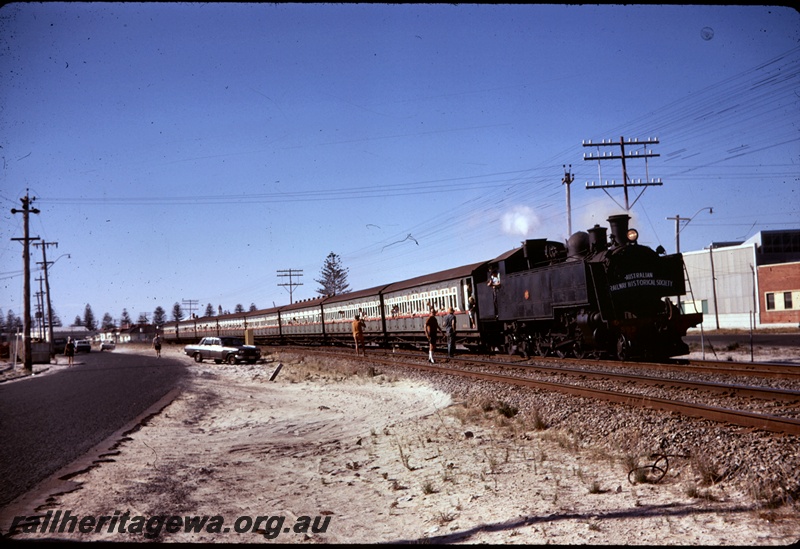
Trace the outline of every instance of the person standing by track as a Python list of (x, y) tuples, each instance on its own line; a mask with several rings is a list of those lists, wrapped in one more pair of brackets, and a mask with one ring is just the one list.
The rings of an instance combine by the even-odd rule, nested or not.
[(447, 355), (450, 359), (454, 358), (456, 343), (456, 317), (454, 313), (454, 309), (452, 306), (448, 308), (448, 314), (443, 318), (444, 330), (447, 340)]
[(433, 355), (434, 353), (437, 341), (438, 333), (442, 331), (436, 319), (436, 311), (432, 306), (430, 309), (430, 314), (425, 323), (425, 333), (429, 343), (429, 357), (428, 361), (431, 363), (435, 363)]
[(356, 314), (353, 322), (352, 323), (352, 331), (355, 343), (356, 356), (358, 356), (361, 348), (361, 353), (366, 356), (364, 340), (364, 333), (365, 323), (359, 314)]

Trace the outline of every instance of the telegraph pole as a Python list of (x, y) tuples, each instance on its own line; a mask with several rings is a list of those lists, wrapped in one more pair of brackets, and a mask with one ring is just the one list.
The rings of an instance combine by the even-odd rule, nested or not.
[[(696, 215), (705, 210), (709, 210), (709, 214), (713, 214), (713, 207), (704, 207), (697, 211), (692, 217), (688, 218), (682, 217), (679, 214), (674, 217), (667, 217), (666, 220), (675, 220), (675, 225), (676, 253), (681, 253), (680, 242), (680, 231), (693, 220)], [(680, 296), (677, 296), (677, 304), (680, 309)], [(681, 226), (682, 220), (685, 224), (682, 228)]]
[(36, 313), (35, 315), (38, 320), (37, 323), (37, 337), (40, 339), (44, 339), (44, 302), (43, 277), (39, 276), (36, 280), (39, 284), (39, 290), (36, 294)]
[(12, 238), (12, 240), (23, 241), (24, 283), (24, 334), (23, 334), (25, 354), (24, 361), (24, 369), (31, 373), (32, 369), (31, 328), (31, 311), (30, 298), (31, 294), (30, 281), (30, 242), (33, 240), (39, 240), (39, 237), (29, 237), (29, 213), (39, 214), (40, 210), (30, 207), (35, 198), (29, 198), (27, 193), (21, 200), (22, 206), (22, 210), (11, 209), (12, 214), (23, 213), (24, 233), (23, 238)]
[(46, 248), (49, 246), (59, 247), (57, 242), (47, 242), (43, 241), (40, 243), (34, 243), (35, 248), (41, 246), (44, 261), (36, 263), (43, 265), (46, 296), (47, 302), (47, 310), (48, 318), (47, 322), (48, 328), (48, 340), (50, 348), (50, 353), (51, 359), (54, 355), (53, 319), (52, 312), (50, 289), (48, 274), (48, 269), (49, 265), (46, 258)]
[[(602, 183), (598, 185), (586, 183), (586, 188), (601, 188), (609, 196), (607, 189), (620, 187), (624, 188), (625, 210), (629, 211), (633, 204), (629, 203), (628, 187), (637, 187), (658, 186), (662, 185), (661, 179), (648, 181), (646, 176), (644, 183), (640, 179), (635, 182), (627, 176), (626, 159), (644, 158), (646, 162), (648, 158), (661, 156), (650, 151), (640, 155), (638, 151), (626, 154), (625, 145), (632, 146), (659, 144), (658, 138), (648, 138), (645, 142), (637, 139), (625, 139), (621, 136), (619, 142), (614, 142), (610, 140), (603, 140), (599, 143), (594, 143), (590, 140), (582, 142), (583, 147), (619, 146), (620, 150), (619, 154), (610, 153), (584, 154), (584, 160), (598, 160), (598, 170), (600, 160), (621, 159), (623, 183), (618, 184), (614, 181)], [(635, 203), (644, 191), (633, 201)]]
[(299, 282), (293, 282), (293, 276), (301, 277), (303, 274), (303, 270), (289, 269), (284, 270), (278, 270), (277, 272), (279, 277), (289, 277), (289, 283), (281, 283), (277, 285), (280, 286), (289, 287), (290, 300), (290, 304), (293, 303), (292, 296), (294, 287), (297, 286), (304, 285)]
[(567, 210), (568, 232), (568, 238), (572, 235), (571, 212), (570, 189), (570, 184), (574, 181), (574, 177), (571, 173), (571, 165), (569, 167), (570, 171), (567, 171), (566, 165), (564, 165), (565, 173), (562, 183), (566, 185), (566, 206)]
[(192, 313), (193, 309), (198, 305), (199, 301), (200, 300), (193, 300), (189, 299), (189, 300), (182, 299), (182, 304), (188, 307), (189, 313), (189, 319), (193, 318)]

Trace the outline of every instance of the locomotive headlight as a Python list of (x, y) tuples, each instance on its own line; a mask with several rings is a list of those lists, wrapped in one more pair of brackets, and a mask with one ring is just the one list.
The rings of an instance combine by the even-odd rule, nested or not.
[(638, 238), (638, 231), (635, 229), (629, 229), (627, 232), (627, 238), (629, 242), (636, 242)]

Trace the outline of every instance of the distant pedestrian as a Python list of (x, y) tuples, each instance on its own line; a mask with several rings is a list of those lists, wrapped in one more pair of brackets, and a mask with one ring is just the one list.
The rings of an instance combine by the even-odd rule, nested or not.
[(65, 355), (68, 359), (68, 366), (73, 366), (74, 364), (75, 345), (74, 340), (70, 337), (68, 337), (64, 352)]
[(447, 338), (447, 350), (448, 358), (454, 358), (456, 343), (456, 317), (454, 313), (454, 309), (451, 305), (448, 310), (448, 314), (443, 318), (444, 332)]
[(161, 358), (161, 339), (160, 337), (157, 333), (153, 340), (153, 347), (155, 350), (157, 358)]
[(430, 314), (425, 323), (425, 333), (429, 343), (429, 363), (435, 363), (433, 356), (437, 342), (438, 334), (441, 330), (436, 318), (436, 311), (432, 306), (429, 310)]
[(355, 344), (355, 348), (357, 356), (360, 354), (359, 348), (365, 357), (366, 355), (365, 350), (364, 337), (364, 333), (365, 323), (359, 314), (356, 314), (353, 322), (352, 323), (352, 333), (354, 338)]

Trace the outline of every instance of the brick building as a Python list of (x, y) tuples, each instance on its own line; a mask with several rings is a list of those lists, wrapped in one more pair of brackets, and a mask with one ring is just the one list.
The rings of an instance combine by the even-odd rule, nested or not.
[(764, 324), (792, 324), (800, 327), (800, 262), (791, 262), (758, 267), (760, 321)]

